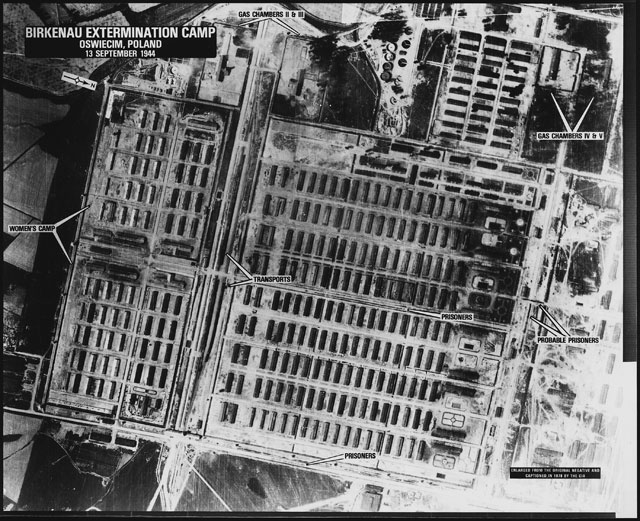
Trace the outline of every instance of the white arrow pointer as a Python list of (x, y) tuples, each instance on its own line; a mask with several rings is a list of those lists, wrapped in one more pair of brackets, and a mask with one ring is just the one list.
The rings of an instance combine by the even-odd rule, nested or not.
[(562, 337), (563, 335), (562, 333), (556, 330), (551, 326), (542, 322), (536, 318), (534, 317), (530, 317), (531, 322), (532, 321), (557, 337)]
[(245, 26), (253, 23), (262, 21), (266, 20), (270, 20), (275, 22), (283, 27), (288, 30), (297, 35), (301, 34), (296, 30), (291, 27), (282, 20), (277, 18), (262, 17), (259, 18), (240, 23), (239, 26)]
[(592, 103), (595, 98), (592, 98), (573, 130), (570, 126), (555, 97), (552, 92), (551, 94), (552, 98), (556, 106), (562, 120), (564, 126), (567, 132), (572, 133), (576, 133), (579, 129)]
[(229, 284), (229, 287), (233, 287), (238, 286), (245, 285), (253, 282), (253, 277), (237, 260), (227, 253), (226, 256), (231, 260), (247, 279), (242, 281), (236, 282)]
[[(25, 226), (21, 227), (32, 228), (33, 229), (14, 230), (18, 233), (52, 233), (60, 246), (67, 260), (71, 263), (71, 260), (60, 238), (57, 233), (57, 228), (87, 210), (90, 205), (87, 206), (52, 225), (47, 225), (43, 224), (35, 226)], [(13, 227), (20, 227), (16, 225), (9, 225), (9, 232), (11, 232)]]
[(71, 260), (60, 238), (57, 233), (57, 228), (68, 221), (79, 215), (88, 209), (90, 205), (87, 206), (78, 211), (71, 215), (61, 220), (54, 224), (54, 229), (52, 232), (57, 241), (66, 257), (70, 264)]
[(539, 310), (543, 312), (543, 313), (552, 323), (555, 328), (564, 334), (564, 336), (569, 336), (568, 332), (566, 330), (550, 313), (544, 306), (540, 305)]

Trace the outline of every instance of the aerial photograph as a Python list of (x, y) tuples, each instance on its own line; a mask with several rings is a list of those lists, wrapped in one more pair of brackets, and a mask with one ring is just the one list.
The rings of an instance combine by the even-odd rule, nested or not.
[(625, 177), (630, 175), (623, 120), (636, 89), (626, 88), (628, 3), (3, 3), (3, 512), (14, 515), (59, 512), (158, 514), (171, 517), (315, 513), (326, 517), (365, 513), (382, 518), (403, 514), (519, 515), (637, 516), (637, 365), (622, 348), (638, 319), (625, 297), (625, 248), (632, 247), (624, 214), (638, 211)]

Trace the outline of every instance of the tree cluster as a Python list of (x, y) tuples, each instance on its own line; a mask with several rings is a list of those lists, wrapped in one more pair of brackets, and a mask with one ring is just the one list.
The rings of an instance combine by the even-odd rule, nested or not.
[(380, 21), (375, 24), (371, 34), (371, 38), (391, 43), (396, 43), (402, 35), (407, 25), (406, 21), (403, 17), (402, 13), (396, 11), (383, 14)]
[(310, 54), (311, 60), (319, 65), (323, 69), (327, 71), (332, 78), (339, 78), (344, 75), (346, 67), (351, 50), (345, 46), (338, 46), (336, 35), (329, 35), (324, 37), (312, 40), (310, 44)]

